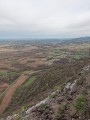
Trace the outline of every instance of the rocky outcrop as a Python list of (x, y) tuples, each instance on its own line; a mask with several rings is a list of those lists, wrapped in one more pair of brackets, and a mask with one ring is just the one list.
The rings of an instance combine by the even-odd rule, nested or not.
[[(41, 101), (32, 107), (24, 111), (23, 114), (15, 114), (11, 116), (9, 116), (5, 119), (2, 118), (1, 120), (18, 120), (20, 117), (20, 120), (56, 120), (55, 118), (57, 113), (58, 113), (57, 109), (59, 105), (61, 105), (59, 109), (61, 110), (59, 114), (62, 114), (61, 118), (62, 117), (63, 119), (61, 120), (71, 120), (69, 119), (73, 120), (77, 120), (79, 119), (79, 115), (78, 117), (76, 110), (71, 107), (70, 109), (69, 106), (70, 108), (69, 104), (73, 104), (73, 102), (76, 98), (79, 95), (77, 94), (81, 94), (81, 91), (79, 90), (83, 90), (84, 85), (83, 87), (77, 87), (77, 84), (78, 78), (77, 79), (67, 82), (65, 86), (61, 89), (54, 92), (49, 96), (45, 99)], [(81, 79), (84, 73), (85, 72), (90, 70), (90, 66), (88, 66), (83, 68), (83, 72), (80, 76), (79, 75), (79, 79), (81, 75)], [(82, 120), (81, 117), (80, 120)], [(85, 120), (84, 118), (83, 120)]]
[[(68, 91), (72, 93), (74, 89), (76, 84), (76, 80), (72, 83), (68, 82), (62, 90), (58, 90), (54, 92), (48, 97), (45, 99), (41, 101), (37, 104), (30, 108), (25, 111), (24, 112), (24, 117), (17, 114), (15, 114), (11, 116), (9, 116), (5, 119), (2, 118), (1, 120), (11, 120), (15, 119), (15, 120), (19, 117), (21, 117), (22, 120), (27, 120), (32, 116), (32, 112), (39, 109), (36, 108), (40, 108), (38, 107), (44, 104), (48, 104), (48, 105), (52, 102), (52, 98), (50, 96), (58, 95), (56, 96), (58, 96), (57, 99), (58, 102), (62, 102), (63, 100), (62, 96), (61, 98), (60, 95), (62, 93), (66, 93)], [(68, 99), (69, 99), (69, 98), (68, 97)]]

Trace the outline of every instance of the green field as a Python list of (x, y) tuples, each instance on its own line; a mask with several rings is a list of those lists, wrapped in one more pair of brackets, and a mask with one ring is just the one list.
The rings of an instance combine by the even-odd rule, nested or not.
[(0, 71), (0, 76), (12, 76), (19, 75), (21, 73), (13, 72), (4, 72)]
[(26, 87), (32, 83), (36, 78), (37, 77), (33, 76), (27, 80), (22, 86), (22, 87)]

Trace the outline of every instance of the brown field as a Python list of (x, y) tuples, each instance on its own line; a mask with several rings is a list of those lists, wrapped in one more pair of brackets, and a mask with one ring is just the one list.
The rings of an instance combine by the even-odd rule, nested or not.
[(1, 42), (0, 47), (0, 94), (5, 91), (5, 89), (17, 79), (17, 77), (23, 73), (27, 73), (27, 70), (29, 74), (32, 69), (36, 69), (41, 65), (42, 65), (46, 62), (47, 58), (46, 60), (46, 55), (44, 53), (43, 47), (38, 45), (34, 45), (30, 43), (29, 44), (25, 43), (23, 44), (17, 43), (19, 44), (15, 43), (11, 43), (5, 44), (7, 43), (3, 44)]
[(16, 45), (12, 45), (12, 46), (8, 44), (9, 45), (2, 45), (1, 43), (0, 48), (0, 69), (3, 70), (16, 71), (20, 71), (26, 69), (27, 65), (29, 67), (33, 67), (34, 65), (34, 68), (38, 66), (39, 65), (43, 64), (44, 63), (46, 59), (42, 57), (44, 57), (44, 55), (40, 54), (39, 53), (39, 47), (34, 45), (29, 45), (23, 46), (25, 45), (19, 46), (17, 47)]
[(21, 75), (12, 86), (8, 89), (3, 97), (3, 98), (0, 105), (0, 114), (2, 114), (6, 109), (11, 101), (13, 95), (16, 89), (22, 84), (29, 78), (29, 75)]

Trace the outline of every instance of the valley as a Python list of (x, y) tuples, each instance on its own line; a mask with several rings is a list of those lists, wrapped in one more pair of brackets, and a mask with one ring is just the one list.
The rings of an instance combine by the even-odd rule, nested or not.
[[(90, 64), (90, 41), (82, 41), (75, 39), (77, 40), (67, 41), (61, 41), (59, 40), (55, 41), (51, 40), (45, 41), (40, 40), (38, 41), (10, 41), (4, 42), (0, 41), (0, 116), (1, 118), (9, 116), (13, 114), (15, 114), (19, 113), (19, 117), (27, 110), (31, 107), (43, 100), (49, 96), (52, 98), (56, 96), (50, 94), (58, 90), (62, 90), (64, 87), (68, 82), (72, 82), (75, 80), (82, 79), (82, 78), (86, 80), (85, 76), (88, 76), (87, 79), (90, 79), (89, 78), (89, 72), (84, 74), (86, 75), (84, 76), (81, 73), (81, 72), (85, 66)], [(57, 119), (51, 118), (48, 120), (59, 120)], [(52, 102), (52, 104), (58, 105), (58, 104)], [(34, 120), (39, 120), (38, 118)], [(79, 74), (81, 74), (80, 78)], [(18, 120), (20, 119), (16, 119), (14, 120)], [(42, 117), (41, 120), (43, 120)]]

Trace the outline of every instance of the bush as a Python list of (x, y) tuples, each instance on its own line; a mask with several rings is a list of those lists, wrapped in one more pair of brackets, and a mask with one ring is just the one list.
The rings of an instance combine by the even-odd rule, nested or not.
[(86, 87), (86, 89), (90, 89), (90, 85), (89, 83)]
[(45, 103), (44, 103), (40, 105), (39, 108), (44, 109), (45, 110), (49, 108), (49, 105)]
[(81, 111), (85, 110), (87, 102), (86, 97), (84, 96), (79, 96), (76, 101), (75, 106), (77, 111)]
[(51, 94), (50, 97), (51, 98), (56, 98), (58, 96), (57, 93), (53, 93), (55, 94)]
[(59, 105), (57, 111), (57, 112), (55, 116), (55, 120), (62, 120), (63, 119), (64, 111), (67, 105), (66, 106), (66, 102), (65, 104)]
[(82, 85), (84, 81), (83, 79), (79, 79), (77, 82), (77, 85)]

